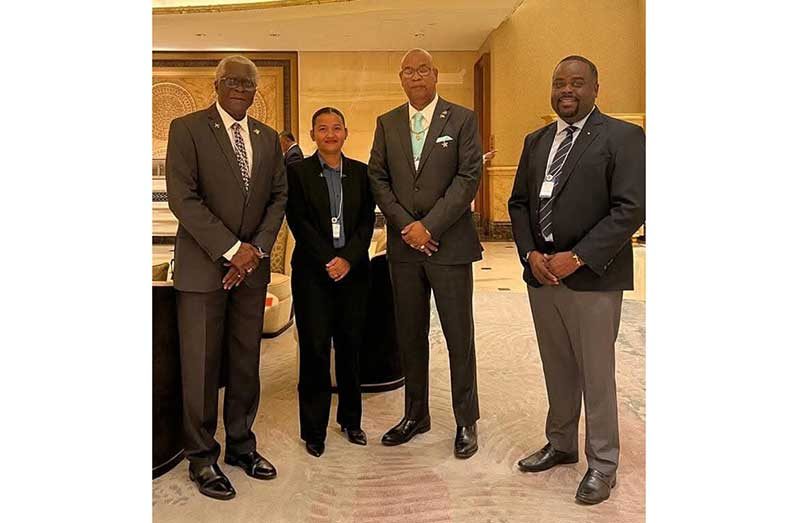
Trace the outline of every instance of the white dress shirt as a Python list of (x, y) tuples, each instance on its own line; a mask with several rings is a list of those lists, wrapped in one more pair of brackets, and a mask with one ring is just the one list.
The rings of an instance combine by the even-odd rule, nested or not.
[[(412, 104), (408, 103), (409, 113), (409, 123), (411, 131), (411, 141), (413, 138), (413, 118), (417, 113), (421, 113), (423, 117), (422, 125), (427, 130), (424, 135), (424, 139), (426, 139), (426, 134), (431, 124), (439, 97), (436, 93), (432, 101), (420, 111), (413, 107)], [(414, 159), (416, 171), (419, 168), (420, 159)]]
[[(572, 124), (571, 125), (559, 118), (556, 120), (557, 126), (557, 131), (551, 148), (546, 167), (547, 174), (557, 151), (560, 145), (565, 139), (567, 135), (566, 129), (571, 126), (576, 127), (576, 129), (573, 133), (572, 144), (575, 144), (578, 136), (583, 128), (585, 123), (595, 109), (595, 104), (590, 112), (582, 119)], [(552, 226), (549, 234), (543, 238), (549, 242), (554, 242)], [(573, 145), (564, 158), (563, 165), (567, 161), (567, 157), (573, 149)]]
[[(253, 166), (253, 157), (252, 148), (248, 124), (248, 116), (245, 115), (243, 119), (239, 121), (236, 120), (223, 109), (217, 101), (216, 106), (228, 135), (235, 155), (236, 144), (235, 146), (234, 132), (232, 128), (233, 124), (237, 122), (241, 127), (240, 132), (244, 143), (247, 156), (247, 161), (250, 174)], [(236, 254), (242, 242), (238, 239), (235, 244), (223, 255), (228, 261)]]

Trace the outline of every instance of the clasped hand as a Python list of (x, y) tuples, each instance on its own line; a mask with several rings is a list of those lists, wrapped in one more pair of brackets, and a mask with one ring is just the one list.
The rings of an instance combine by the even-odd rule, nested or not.
[(412, 248), (430, 256), (438, 250), (439, 242), (433, 240), (429, 232), (420, 221), (414, 221), (403, 228), (401, 234), (404, 241)]
[(544, 285), (554, 286), (559, 284), (559, 280), (568, 276), (577, 270), (580, 266), (574, 258), (572, 252), (560, 252), (552, 255), (548, 254), (543, 254), (537, 251), (533, 251), (529, 256), (528, 261), (533, 274), (537, 281)]
[(247, 275), (256, 269), (261, 261), (257, 249), (251, 244), (242, 242), (238, 250), (231, 260), (224, 265), (230, 268), (223, 279), (223, 286), (226, 291), (241, 284)]
[(347, 275), (351, 268), (350, 263), (345, 259), (341, 257), (335, 257), (324, 266), (330, 278), (337, 282), (344, 278)]

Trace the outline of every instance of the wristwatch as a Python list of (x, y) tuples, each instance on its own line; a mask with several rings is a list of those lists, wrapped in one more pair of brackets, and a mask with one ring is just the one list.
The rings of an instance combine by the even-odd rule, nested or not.
[(580, 267), (584, 264), (577, 254), (572, 251), (572, 257), (576, 262), (578, 267)]

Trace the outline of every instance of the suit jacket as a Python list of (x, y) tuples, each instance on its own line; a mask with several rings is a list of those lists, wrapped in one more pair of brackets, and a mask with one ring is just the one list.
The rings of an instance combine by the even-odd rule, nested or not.
[(325, 273), (324, 265), (338, 255), (350, 263), (352, 271), (368, 267), (368, 253), (375, 220), (374, 201), (370, 191), (367, 173), (367, 166), (363, 163), (343, 156), (343, 221), (345, 245), (336, 249), (333, 244), (329, 195), (326, 181), (322, 174), (320, 159), (317, 152), (302, 161), (288, 166), (288, 177), (289, 195), (286, 213), (288, 223), (296, 241), (291, 263), (294, 268), (308, 268)]
[[(645, 221), (645, 136), (641, 127), (604, 115), (596, 108), (586, 122), (569, 153), (553, 195), (553, 231), (555, 252), (574, 251), (586, 264), (562, 281), (568, 288), (583, 291), (633, 289), (633, 259), (631, 236)], [(538, 213), (540, 202), (539, 195), (556, 129), (556, 122), (527, 135), (508, 205), (514, 238), (524, 269), (523, 278), (529, 285), (540, 287), (524, 258), (527, 252), (535, 250), (544, 252), (544, 240), (540, 229)]]
[(301, 149), (297, 143), (296, 146), (293, 146), (286, 151), (284, 160), (286, 167), (290, 164), (303, 161), (305, 158), (303, 153)]
[[(389, 259), (393, 262), (419, 261), (423, 260), (444, 265), (469, 263), (481, 259), (482, 248), (472, 218), (470, 205), (477, 191), (482, 170), (482, 154), (475, 113), (466, 108), (439, 98), (422, 150), (418, 171), (414, 164), (411, 145), (408, 102), (378, 117), (369, 164), (369, 177), (376, 202), (387, 219), (387, 247)], [(435, 239), (440, 242), (439, 251), (429, 257), (409, 247), (401, 238), (401, 230), (407, 225), (419, 219)], [(444, 142), (436, 141), (447, 136), (453, 140)]]
[[(272, 248), (283, 219), (287, 196), (284, 165), (277, 132), (249, 116), (248, 123), (253, 158), (249, 191), (245, 193), (243, 182), (230, 139), (215, 105), (173, 120), (170, 126), (166, 163), (166, 179), (169, 207), (179, 221), (175, 246), (174, 284), (176, 289), (184, 291), (208, 292), (222, 288), (222, 279), (227, 270), (223, 256), (238, 240), (250, 243), (268, 253)], [(250, 287), (266, 286), (270, 280), (270, 264), (267, 258), (243, 282)]]

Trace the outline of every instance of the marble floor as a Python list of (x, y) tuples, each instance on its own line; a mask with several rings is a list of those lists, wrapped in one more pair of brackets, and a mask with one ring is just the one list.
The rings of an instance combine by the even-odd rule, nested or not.
[[(379, 436), (402, 416), (403, 390), (363, 395), (363, 427), (370, 439), (367, 447), (351, 446), (337, 430), (333, 417), (328, 430), (327, 451), (320, 459), (308, 456), (299, 437), (296, 394), (296, 346), (291, 329), (275, 339), (261, 341), (261, 403), (254, 427), (260, 451), (276, 465), (280, 474), (274, 481), (262, 482), (249, 478), (239, 469), (221, 464), (239, 493), (233, 501), (220, 502), (201, 496), (189, 480), (186, 461), (152, 483), (152, 514), (155, 522), (206, 522), (224, 521), (401, 523), (410, 522), (639, 522), (645, 520), (645, 247), (635, 247), (638, 289), (626, 295), (616, 353), (619, 417), (622, 443), (618, 484), (610, 500), (594, 507), (579, 506), (572, 497), (586, 467), (585, 460), (538, 474), (523, 474), (514, 467), (516, 461), (545, 443), (543, 432), (547, 405), (542, 370), (525, 290), (516, 253), (511, 243), (485, 242), (484, 260), (476, 264), (474, 301), (481, 417), (479, 424), (480, 450), (471, 460), (456, 460), (451, 453), (454, 430), (445, 342), (436, 316), (431, 321), (430, 400), (433, 430), (400, 447), (383, 447)], [(220, 418), (217, 440), (225, 441)], [(166, 256), (169, 248), (157, 247)]]

